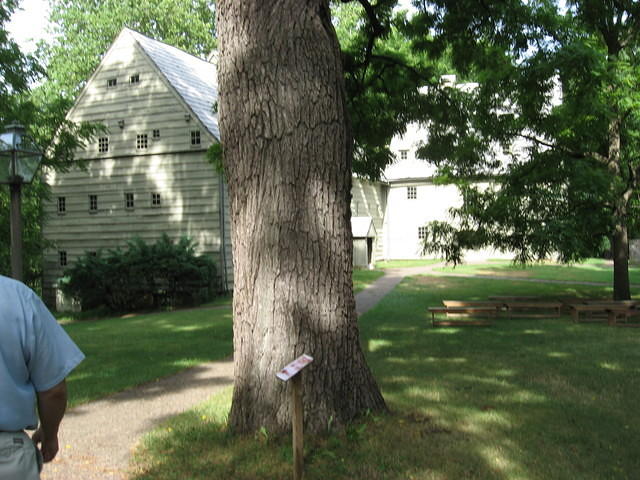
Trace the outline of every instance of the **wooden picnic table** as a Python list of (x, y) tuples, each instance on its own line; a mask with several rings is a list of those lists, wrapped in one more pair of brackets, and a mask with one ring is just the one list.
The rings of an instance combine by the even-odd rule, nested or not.
[(536, 296), (529, 296), (522, 295), (518, 296), (490, 296), (487, 298), (491, 301), (502, 301), (500, 302), (515, 301), (513, 302), (521, 301), (525, 302), (530, 301), (537, 301), (542, 300), (542, 297)]
[[(503, 301), (509, 316), (513, 317), (545, 318), (550, 316), (559, 317), (562, 306), (562, 303), (557, 301)], [(531, 313), (530, 310), (534, 310), (539, 313)], [(515, 311), (522, 312), (516, 314)], [(540, 312), (540, 310), (544, 310), (544, 312)]]
[(497, 309), (498, 311), (504, 308), (504, 303), (500, 301), (484, 300), (442, 300), (443, 305), (446, 307), (491, 307)]
[[(618, 318), (622, 318), (627, 323), (630, 317), (640, 315), (640, 310), (637, 309), (638, 302), (631, 300), (624, 300), (620, 301), (587, 301), (583, 303), (570, 304), (572, 320), (576, 323), (583, 322), (594, 322), (607, 320), (609, 325), (617, 325)], [(580, 318), (581, 313), (587, 314), (587, 317)], [(593, 314), (602, 314), (602, 317), (594, 317)]]
[(439, 307), (429, 307), (428, 310), (432, 315), (432, 327), (443, 326), (489, 326), (493, 323), (485, 320), (436, 320), (436, 314), (446, 314), (447, 316), (451, 314), (481, 314), (487, 317), (495, 317), (498, 311), (497, 307), (481, 306), (453, 306), (449, 307), (445, 306)]

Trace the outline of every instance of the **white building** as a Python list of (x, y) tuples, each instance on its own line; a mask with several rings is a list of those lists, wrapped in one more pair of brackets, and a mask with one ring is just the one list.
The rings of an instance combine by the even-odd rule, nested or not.
[[(65, 173), (51, 172), (48, 178), (52, 191), (51, 202), (47, 205), (48, 220), (43, 229), (45, 237), (54, 243), (54, 248), (45, 252), (43, 294), (51, 304), (58, 295), (56, 282), (66, 268), (83, 254), (124, 246), (134, 235), (150, 242), (157, 241), (164, 232), (174, 239), (187, 235), (196, 241), (200, 252), (211, 256), (218, 265), (221, 285), (232, 289), (233, 281), (228, 203), (224, 180), (206, 160), (206, 150), (219, 140), (216, 106), (217, 93), (215, 65), (209, 62), (125, 28), (116, 39), (89, 80), (68, 116), (71, 120), (101, 122), (108, 129), (91, 145), (75, 153), (87, 168), (77, 168)], [(413, 259), (421, 257), (421, 241), (427, 221), (448, 219), (448, 209), (461, 203), (455, 186), (433, 184), (434, 167), (415, 158), (415, 153), (426, 132), (410, 125), (406, 136), (392, 140), (391, 148), (398, 160), (386, 170), (381, 182), (372, 182), (354, 178), (352, 189), (352, 227), (354, 238), (354, 265), (364, 267), (383, 259)]]

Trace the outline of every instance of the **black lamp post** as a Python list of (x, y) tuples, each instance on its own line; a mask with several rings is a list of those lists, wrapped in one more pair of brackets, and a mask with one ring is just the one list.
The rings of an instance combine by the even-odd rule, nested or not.
[(21, 185), (31, 183), (42, 159), (42, 153), (32, 139), (26, 135), (24, 127), (17, 124), (13, 124), (6, 127), (5, 131), (0, 134), (0, 184), (8, 184), (10, 189), (11, 262), (12, 276), (18, 280), (23, 281), (22, 234), (21, 201)]

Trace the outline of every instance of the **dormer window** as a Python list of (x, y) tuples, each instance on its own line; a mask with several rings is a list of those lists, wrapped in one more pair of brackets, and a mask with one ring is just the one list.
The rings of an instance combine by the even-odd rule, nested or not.
[(201, 140), (200, 131), (198, 130), (193, 130), (195, 131), (191, 131), (191, 145), (193, 146), (197, 146), (201, 144)]
[(107, 87), (109, 88), (113, 88), (117, 86), (117, 78), (111, 78), (107, 80)]
[(140, 82), (140, 78), (139, 74), (134, 74), (129, 77), (129, 83), (132, 85), (139, 84)]

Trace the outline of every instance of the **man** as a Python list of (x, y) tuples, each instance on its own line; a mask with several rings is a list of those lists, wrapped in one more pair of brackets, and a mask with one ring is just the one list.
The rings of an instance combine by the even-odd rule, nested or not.
[[(58, 451), (58, 429), (66, 408), (67, 398), (65, 378), (85, 357), (33, 291), (21, 283), (0, 275), (0, 480), (38, 480), (42, 462), (52, 461)], [(30, 439), (24, 430), (35, 430), (38, 424), (36, 405), (41, 425)]]

